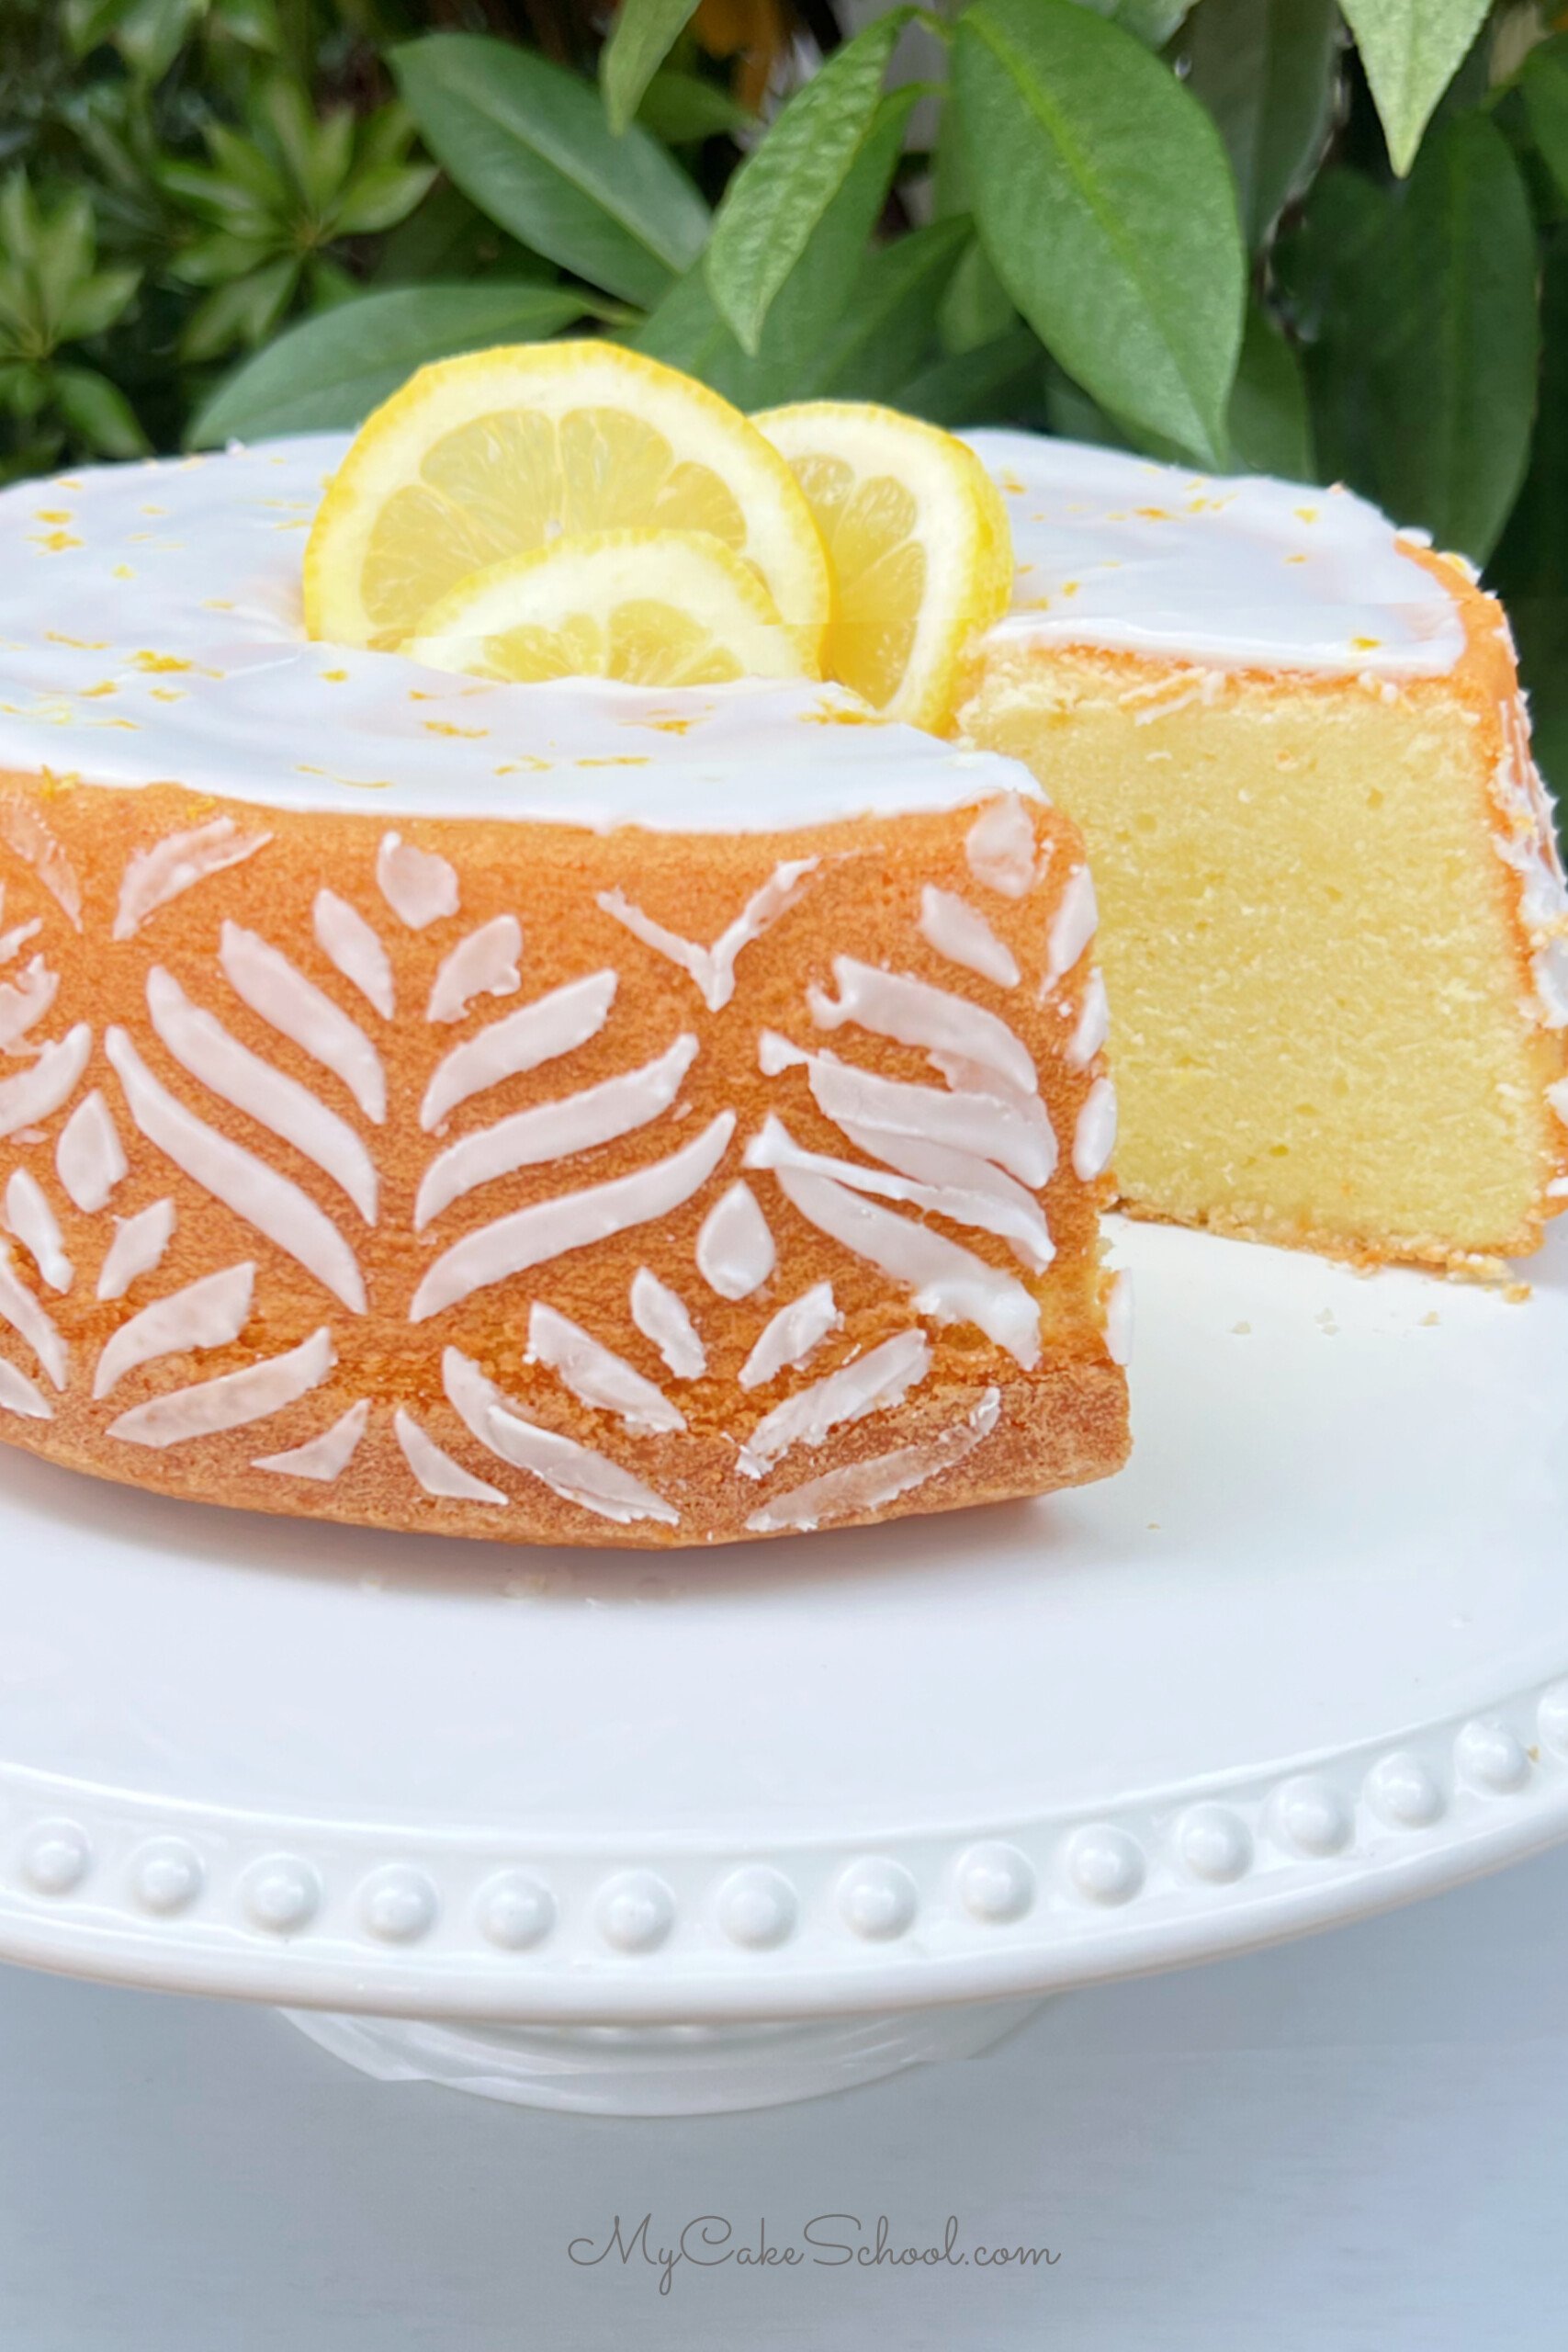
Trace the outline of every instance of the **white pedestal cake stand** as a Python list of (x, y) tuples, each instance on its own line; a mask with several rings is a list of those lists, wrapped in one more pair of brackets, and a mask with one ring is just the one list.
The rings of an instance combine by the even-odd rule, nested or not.
[(1309, 1258), (1129, 1226), (1115, 1239), (1137, 1283), (1134, 1464), (1112, 1483), (1043, 1501), (710, 1555), (567, 1555), (387, 1537), (165, 1503), (5, 1454), (0, 1500), (0, 1957), (109, 1979), (284, 2003), (327, 2045), (384, 2076), (426, 2076), (524, 2102), (616, 2112), (691, 2111), (785, 2100), (986, 2043), (1052, 1990), (1238, 1950), (1409, 1899), (1568, 1835), (1568, 1236), (1534, 1264), (1528, 1300), (1399, 1272), (1364, 1280)]

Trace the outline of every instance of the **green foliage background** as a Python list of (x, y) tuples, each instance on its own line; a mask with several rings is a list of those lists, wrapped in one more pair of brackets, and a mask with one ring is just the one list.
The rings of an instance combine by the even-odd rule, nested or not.
[(354, 424), (423, 360), (489, 343), (583, 331), (618, 335), (702, 376), (745, 406), (817, 395), (887, 399), (947, 424), (1004, 420), (1216, 465), (1347, 482), (1483, 564), (1515, 616), (1547, 771), (1568, 783), (1568, 7), (1540, 0), (958, 0), (935, 10), (870, 0), (0, 0), (0, 480), (82, 460)]

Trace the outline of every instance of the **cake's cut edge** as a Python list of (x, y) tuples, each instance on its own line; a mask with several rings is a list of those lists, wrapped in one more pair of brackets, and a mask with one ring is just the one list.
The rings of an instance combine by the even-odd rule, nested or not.
[[(1032, 643), (1022, 628), (973, 648), (958, 740), (1020, 759), (1083, 826), (1106, 920), (1099, 945), (1115, 1014), (1112, 1046), (1123, 1112), (1118, 1159), (1119, 1205), (1136, 1217), (1195, 1225), (1235, 1238), (1308, 1249), (1365, 1267), (1404, 1261), (1490, 1280), (1506, 1273), (1506, 1261), (1539, 1248), (1546, 1222), (1568, 1206), (1568, 910), (1549, 796), (1530, 754), (1528, 715), (1505, 613), (1465, 562), (1400, 537), (1399, 550), (1445, 591), (1463, 629), (1463, 650), (1451, 668), (1421, 674), (1275, 669), (1080, 642)], [(1094, 700), (1134, 714), (1121, 730), (1129, 756), (1165, 758), (1185, 779), (1171, 790), (1191, 797), (1230, 715), (1318, 714), (1325, 729), (1361, 709), (1393, 713), (1431, 763), (1439, 739), (1462, 749), (1466, 876), (1495, 906), (1490, 984), (1501, 1008), (1494, 1075), (1499, 1093), (1517, 1100), (1510, 1141), (1489, 1156), (1495, 1174), (1507, 1159), (1511, 1209), (1470, 1230), (1462, 1204), (1427, 1227), (1371, 1199), (1350, 1218), (1270, 1211), (1269, 1202), (1207, 1173), (1182, 1191), (1155, 1179), (1177, 1125), (1168, 1098), (1151, 1106), (1138, 1062), (1136, 978), (1122, 967), (1141, 953), (1143, 971), (1156, 977), (1174, 952), (1157, 925), (1174, 921), (1169, 840), (1150, 824), (1150, 850), (1142, 857), (1126, 827), (1139, 819), (1129, 794), (1111, 810), (1096, 803), (1084, 775), (1085, 742), (1070, 723)], [(1454, 982), (1436, 960), (1426, 1029), (1438, 1039), (1444, 988)], [(1190, 730), (1185, 762), (1161, 744), (1186, 713)], [(1197, 890), (1180, 901), (1179, 916), (1204, 921)], [(1438, 1148), (1438, 1136), (1411, 1134), (1411, 1155)], [(1212, 1170), (1223, 1167), (1223, 1137), (1213, 1153)]]

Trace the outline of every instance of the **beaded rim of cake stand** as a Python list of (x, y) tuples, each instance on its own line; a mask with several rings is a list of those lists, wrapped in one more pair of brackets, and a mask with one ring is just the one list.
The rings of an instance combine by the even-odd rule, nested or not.
[(259, 1817), (49, 1781), (18, 1769), (0, 1773), (0, 1954), (122, 1981), (292, 2002), (526, 2020), (795, 2014), (1052, 1989), (1254, 1945), (1415, 1897), (1568, 1836), (1568, 1675), (1497, 1702), (1286, 1770), (1258, 1770), (1137, 1796), (1116, 1807), (958, 1831), (743, 1845), (627, 1847)]

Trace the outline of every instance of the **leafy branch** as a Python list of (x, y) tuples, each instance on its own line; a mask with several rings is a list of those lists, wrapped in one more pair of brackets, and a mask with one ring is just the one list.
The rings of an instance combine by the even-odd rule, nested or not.
[(0, 407), (47, 447), (59, 450), (69, 440), (96, 457), (122, 458), (141, 453), (148, 445), (130, 404), (113, 382), (73, 346), (93, 346), (122, 317), (136, 294), (140, 272), (132, 267), (98, 267), (90, 203), (80, 189), (46, 207), (39, 202), (23, 174), (16, 172), (0, 189)]

